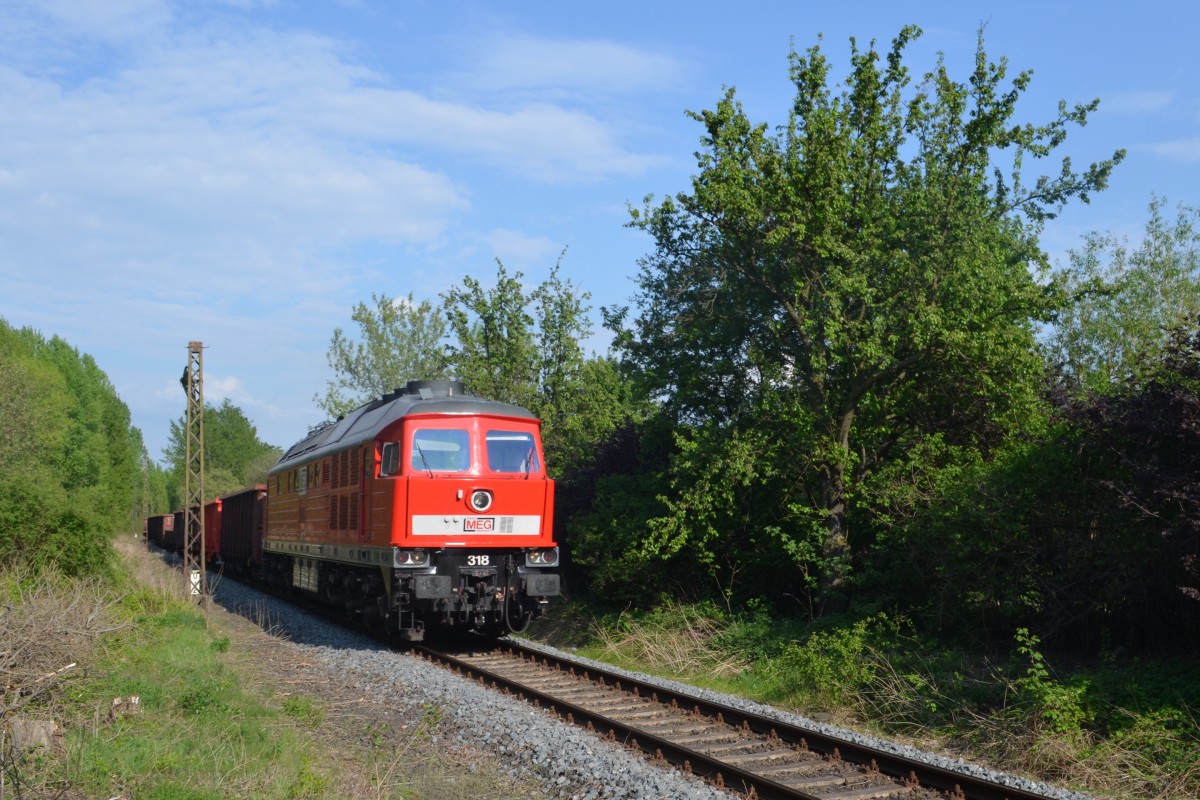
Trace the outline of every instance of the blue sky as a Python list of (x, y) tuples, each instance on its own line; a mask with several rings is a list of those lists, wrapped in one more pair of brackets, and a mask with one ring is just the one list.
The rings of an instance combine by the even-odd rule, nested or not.
[(0, 317), (59, 336), (96, 358), (128, 405), (154, 459), (160, 457), (170, 421), (183, 414), (185, 398), (178, 383), (191, 339), (205, 342), (206, 400), (232, 399), (254, 421), (263, 440), (286, 447), (323, 418), (312, 399), (331, 377), (324, 357), (334, 327), (350, 327), (350, 308), (376, 291), (433, 300), (466, 275), (492, 279), (497, 258), (538, 284), (566, 247), (561, 273), (592, 295), (593, 307), (627, 302), (648, 238), (625, 227), (628, 203), (687, 189), (701, 129), (683, 112), (710, 108), (731, 85), (753, 119), (782, 124), (793, 92), (786, 73), (789, 48), (807, 49), (823, 33), (824, 50), (844, 77), (849, 37), (886, 46), (905, 23), (919, 24), (925, 35), (908, 50), (907, 64), (920, 75), (943, 53), (954, 76), (966, 78), (982, 22), (990, 54), (1035, 75), (1017, 116), (1021, 121), (1048, 122), (1059, 102), (1103, 101), (1087, 128), (1073, 131), (1063, 150), (1079, 167), (1128, 148), (1109, 190), (1047, 225), (1042, 244), (1059, 261), (1092, 229), (1139, 236), (1152, 195), (1200, 206), (1200, 61), (1194, 40), (1200, 18), (1194, 3), (864, 2), (488, 2), (64, 0), (0, 0)]

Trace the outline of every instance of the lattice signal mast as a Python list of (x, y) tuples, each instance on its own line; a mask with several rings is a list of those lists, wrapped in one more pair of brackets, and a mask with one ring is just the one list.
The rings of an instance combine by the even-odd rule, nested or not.
[(185, 595), (207, 603), (207, 585), (205, 565), (204, 484), (204, 458), (203, 346), (201, 342), (193, 341), (188, 344), (188, 361), (181, 382), (187, 395), (186, 434), (185, 505), (185, 528), (183, 540)]

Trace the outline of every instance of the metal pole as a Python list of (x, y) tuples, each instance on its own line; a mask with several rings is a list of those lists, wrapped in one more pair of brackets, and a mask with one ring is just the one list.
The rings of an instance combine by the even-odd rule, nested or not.
[(185, 496), (185, 528), (183, 540), (185, 595), (201, 602), (207, 611), (207, 587), (205, 558), (204, 501), (204, 445), (203, 430), (204, 412), (203, 389), (203, 344), (194, 340), (188, 344), (188, 363), (181, 381), (187, 394)]

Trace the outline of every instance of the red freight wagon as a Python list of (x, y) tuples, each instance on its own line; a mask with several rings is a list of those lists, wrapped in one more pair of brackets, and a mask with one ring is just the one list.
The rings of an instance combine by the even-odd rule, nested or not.
[(173, 513), (173, 524), (169, 531), (167, 531), (164, 540), (164, 548), (172, 552), (182, 554), (186, 527), (186, 513), (181, 510)]
[(220, 550), (222, 515), (222, 499), (218, 498), (205, 505), (204, 528), (205, 538), (204, 542), (205, 562), (209, 564), (220, 561)]
[(173, 531), (174, 523), (174, 516), (170, 514), (164, 515), (157, 515), (149, 517), (146, 521), (146, 534), (149, 541), (159, 547), (166, 547), (166, 538), (167, 534)]

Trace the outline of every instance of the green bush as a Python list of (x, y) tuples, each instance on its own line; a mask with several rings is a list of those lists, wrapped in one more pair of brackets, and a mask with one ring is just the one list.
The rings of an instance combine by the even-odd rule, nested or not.
[(0, 564), (9, 565), (25, 564), (39, 571), (53, 565), (69, 576), (111, 574), (113, 558), (109, 537), (91, 510), (74, 501), (69, 494), (54, 486), (28, 477), (14, 476), (0, 483)]
[(776, 657), (762, 667), (780, 694), (798, 705), (827, 709), (857, 706), (856, 698), (878, 679), (880, 660), (875, 656), (899, 633), (896, 623), (885, 615), (879, 615), (856, 621), (847, 627), (812, 632), (802, 640), (788, 643)]
[(1024, 675), (1014, 681), (1019, 691), (1018, 699), (1026, 708), (1036, 726), (1056, 735), (1077, 738), (1082, 736), (1085, 725), (1091, 722), (1091, 715), (1083, 703), (1087, 688), (1087, 679), (1079, 678), (1069, 684), (1061, 682), (1053, 677), (1044, 656), (1039, 649), (1040, 640), (1023, 627), (1016, 632), (1017, 654), (1029, 661)]

